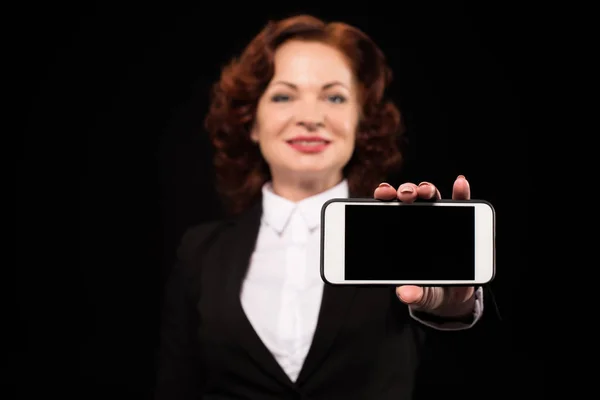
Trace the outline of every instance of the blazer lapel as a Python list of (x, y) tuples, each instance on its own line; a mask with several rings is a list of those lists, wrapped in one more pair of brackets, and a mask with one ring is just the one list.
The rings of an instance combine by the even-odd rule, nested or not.
[(338, 287), (325, 284), (321, 306), (317, 324), (315, 332), (311, 346), (296, 383), (301, 386), (317, 368), (325, 357), (349, 311), (352, 301), (356, 293), (356, 287), (348, 286), (342, 287)]
[[(251, 256), (254, 250), (259, 231), (262, 212), (262, 202), (258, 201), (256, 205), (246, 214), (233, 222), (227, 242), (232, 248), (224, 249), (226, 270), (228, 271), (225, 298), (232, 302), (227, 309), (233, 310), (234, 323), (232, 327), (236, 340), (256, 363), (256, 365), (284, 385), (294, 385), (259, 337), (249, 321), (242, 308), (240, 296), (242, 284), (248, 269)], [(326, 356), (343, 322), (347, 317), (353, 299), (357, 291), (355, 286), (333, 286), (325, 284), (317, 325), (311, 346), (295, 385), (302, 385), (316, 370)]]
[(248, 269), (251, 256), (254, 250), (259, 231), (262, 212), (262, 204), (259, 200), (256, 205), (241, 217), (234, 221), (230, 229), (227, 242), (232, 247), (224, 249), (224, 255), (227, 278), (225, 298), (231, 302), (227, 308), (232, 311), (233, 324), (231, 328), (237, 342), (255, 362), (256, 366), (286, 386), (294, 385), (292, 382), (266, 347), (252, 326), (243, 309), (240, 296), (242, 285)]
[[(347, 317), (353, 299), (357, 292), (357, 286), (334, 286), (325, 284), (317, 325), (311, 346), (296, 383), (301, 386), (317, 368), (321, 364), (334, 340), (343, 322)], [(357, 197), (350, 194), (350, 198)]]

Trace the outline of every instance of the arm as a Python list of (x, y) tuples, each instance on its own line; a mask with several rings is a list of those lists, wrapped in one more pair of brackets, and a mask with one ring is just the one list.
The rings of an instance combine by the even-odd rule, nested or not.
[(201, 396), (202, 384), (201, 355), (198, 334), (200, 323), (199, 316), (195, 306), (200, 296), (200, 255), (210, 243), (209, 239), (217, 231), (218, 223), (211, 223), (192, 228), (186, 232), (177, 251), (177, 257), (178, 261), (172, 271), (166, 285), (163, 303), (157, 376), (155, 391), (155, 400), (195, 400)]
[(473, 327), (479, 320), (483, 313), (483, 288), (479, 287), (474, 293), (471, 299), (468, 300), (462, 305), (460, 310), (453, 310), (453, 316), (447, 315), (437, 315), (432, 313), (420, 311), (413, 306), (409, 306), (409, 313), (413, 319), (427, 326), (435, 329), (444, 331), (463, 330)]
[(189, 293), (186, 286), (188, 279), (183, 266), (178, 264), (174, 269), (167, 284), (163, 302), (162, 319), (160, 334), (160, 345), (157, 376), (155, 392), (155, 400), (175, 400), (194, 399), (198, 398), (200, 389), (198, 383), (200, 379), (197, 339), (194, 334), (198, 318), (189, 302)]

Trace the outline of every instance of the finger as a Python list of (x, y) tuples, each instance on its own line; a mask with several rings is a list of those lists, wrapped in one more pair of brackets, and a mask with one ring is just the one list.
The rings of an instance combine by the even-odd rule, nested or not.
[(399, 299), (403, 302), (410, 305), (413, 304), (418, 304), (421, 300), (423, 296), (423, 288), (418, 286), (408, 285), (403, 286), (396, 287), (396, 293)]
[(400, 185), (397, 191), (397, 199), (403, 202), (410, 203), (414, 202), (417, 198), (418, 194), (416, 185), (412, 183), (405, 183)]
[(469, 286), (471, 287), (458, 287), (450, 288), (451, 293), (450, 294), (450, 298), (454, 301), (458, 303), (463, 303), (473, 297), (475, 291), (475, 287)]
[(459, 175), (455, 181), (453, 186), (452, 197), (453, 200), (468, 200), (471, 198), (470, 187), (469, 183), (463, 175)]
[(441, 199), (441, 195), (438, 189), (432, 184), (428, 182), (421, 182), (417, 188), (418, 194), (418, 199), (431, 200)]
[(414, 310), (425, 311), (443, 317), (448, 317), (465, 316), (473, 313), (475, 299), (474, 296), (474, 287), (448, 287), (444, 288), (438, 287), (428, 287), (424, 289), (424, 293), (420, 301), (411, 305)]
[(390, 185), (386, 183), (382, 183), (375, 189), (374, 194), (374, 198), (380, 200), (395, 200), (397, 196), (397, 194), (396, 189), (395, 189)]
[(426, 287), (421, 289), (421, 295), (418, 301), (412, 303), (413, 308), (417, 310), (427, 311), (431, 311), (435, 310), (442, 305), (447, 298), (445, 289), (441, 287)]

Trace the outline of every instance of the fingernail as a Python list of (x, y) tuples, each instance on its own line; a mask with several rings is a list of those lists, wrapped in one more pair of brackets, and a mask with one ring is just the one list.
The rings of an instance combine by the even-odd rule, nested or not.
[(405, 185), (407, 186), (401, 186), (400, 189), (400, 193), (412, 193), (414, 192), (414, 188), (410, 185)]
[(417, 186), (421, 187), (425, 186), (429, 186), (430, 184), (427, 182), (422, 182)]
[(384, 183), (380, 183), (378, 187), (378, 188), (385, 187), (390, 187), (392, 186), (387, 183), (383, 182)]
[(464, 175), (459, 175), (457, 178), (457, 180), (460, 179), (466, 179)]

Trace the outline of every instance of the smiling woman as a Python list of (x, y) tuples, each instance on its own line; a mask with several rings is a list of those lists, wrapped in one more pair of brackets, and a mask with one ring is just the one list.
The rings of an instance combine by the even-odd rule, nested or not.
[[(440, 288), (394, 287), (345, 287), (325, 285), (319, 273), (322, 205), (333, 198), (372, 197), (383, 200), (413, 201), (418, 198), (429, 199), (440, 194), (432, 184), (404, 184), (396, 190), (383, 182), (392, 167), (397, 166), (401, 159), (397, 143), (401, 120), (397, 108), (382, 96), (391, 76), (381, 51), (364, 33), (344, 23), (327, 23), (306, 15), (271, 23), (250, 43), (241, 56), (225, 67), (215, 88), (206, 124), (215, 148), (215, 163), (219, 188), (232, 217), (190, 228), (182, 239), (177, 262), (166, 288), (156, 400), (229, 399), (411, 399), (420, 362), (421, 338), (434, 328), (444, 330), (467, 329), (481, 317), (482, 295), (473, 288), (458, 288), (459, 294)], [(469, 198), (469, 184), (462, 176), (455, 184), (455, 197)], [(402, 268), (402, 252), (392, 248), (392, 261)]]
[[(274, 60), (275, 68), (274, 77), (259, 101), (256, 116), (251, 133), (251, 139), (259, 145), (263, 156), (270, 168), (273, 190), (282, 196), (293, 201), (301, 200), (304, 196), (317, 194), (334, 186), (343, 180), (342, 170), (351, 158), (353, 152), (359, 113), (358, 92), (352, 71), (342, 53), (327, 45), (317, 42), (291, 40), (279, 47)], [(294, 188), (303, 188), (301, 192)]]
[[(224, 68), (220, 79), (214, 86), (212, 102), (205, 123), (215, 148), (215, 164), (218, 180), (218, 189), (229, 212), (239, 214), (255, 203), (265, 182), (272, 181), (275, 192), (293, 200), (319, 193), (347, 178), (350, 191), (356, 196), (371, 197), (375, 188), (402, 161), (397, 139), (402, 132), (399, 112), (395, 105), (384, 100), (384, 91), (392, 78), (382, 52), (367, 35), (354, 27), (341, 23), (327, 23), (309, 16), (300, 16), (268, 25), (253, 40), (241, 55)], [(304, 188), (301, 193), (293, 193), (298, 186)]]

